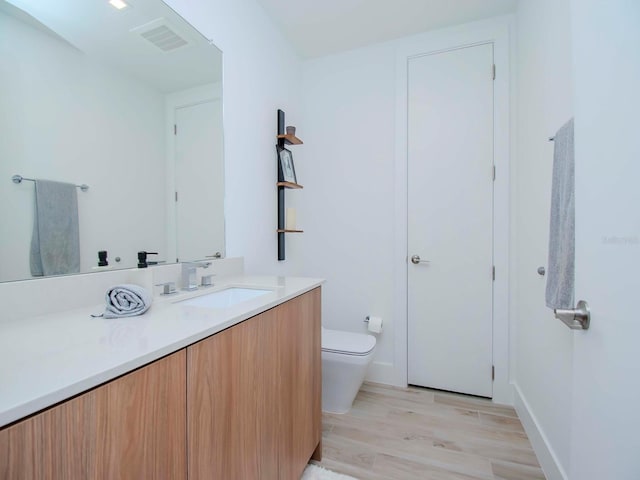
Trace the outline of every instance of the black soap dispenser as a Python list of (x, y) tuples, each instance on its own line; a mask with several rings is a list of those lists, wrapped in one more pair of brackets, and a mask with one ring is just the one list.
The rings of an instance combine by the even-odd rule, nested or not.
[(107, 256), (107, 252), (106, 250), (104, 251), (98, 251), (98, 259), (99, 257), (98, 266), (101, 267), (108, 266)]
[[(157, 255), (157, 252), (153, 252), (139, 251), (138, 254), (138, 268), (148, 268), (147, 255)], [(154, 262), (154, 264), (156, 263), (158, 262)]]

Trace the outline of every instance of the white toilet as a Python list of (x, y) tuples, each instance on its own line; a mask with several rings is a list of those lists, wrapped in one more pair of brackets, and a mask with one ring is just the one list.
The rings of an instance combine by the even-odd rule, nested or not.
[(349, 411), (364, 379), (367, 369), (373, 358), (377, 338), (371, 335), (332, 330), (322, 327), (322, 410), (326, 412), (342, 414)]

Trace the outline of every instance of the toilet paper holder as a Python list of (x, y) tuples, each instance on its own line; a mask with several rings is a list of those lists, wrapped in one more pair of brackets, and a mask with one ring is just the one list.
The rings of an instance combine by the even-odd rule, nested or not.
[(364, 321), (367, 325), (367, 330), (372, 333), (376, 334), (380, 334), (382, 331), (382, 318), (375, 316), (366, 316)]

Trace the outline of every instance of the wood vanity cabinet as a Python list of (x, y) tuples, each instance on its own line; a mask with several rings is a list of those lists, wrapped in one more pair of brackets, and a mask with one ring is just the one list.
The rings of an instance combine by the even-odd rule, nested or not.
[(187, 396), (189, 480), (229, 479), (297, 480), (311, 457), (319, 459), (321, 434), (321, 390), (320, 287), (187, 348)]
[(321, 302), (320, 287), (308, 294), (281, 305), (277, 310), (279, 348), (277, 373), (280, 411), (279, 430), (280, 479), (299, 479), (303, 469), (311, 457), (316, 460), (321, 460), (321, 439), (322, 435), (321, 392), (322, 383), (321, 372)]
[(321, 386), (320, 287), (103, 385), (0, 430), (0, 480), (34, 479), (71, 480), (131, 479), (282, 480), (298, 480), (309, 458), (321, 459)]
[(185, 408), (185, 351), (182, 350), (13, 425), (0, 431), (0, 480), (33, 479), (58, 479), (62, 480), (89, 479), (186, 479)]

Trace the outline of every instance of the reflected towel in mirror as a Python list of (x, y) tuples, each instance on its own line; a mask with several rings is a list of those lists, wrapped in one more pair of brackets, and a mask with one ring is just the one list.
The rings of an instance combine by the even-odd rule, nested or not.
[(75, 184), (57, 182), (45, 180), (35, 180), (35, 207), (34, 224), (30, 255), (30, 268), (32, 276), (57, 275), (75, 273), (80, 272), (80, 253), (77, 190)]

